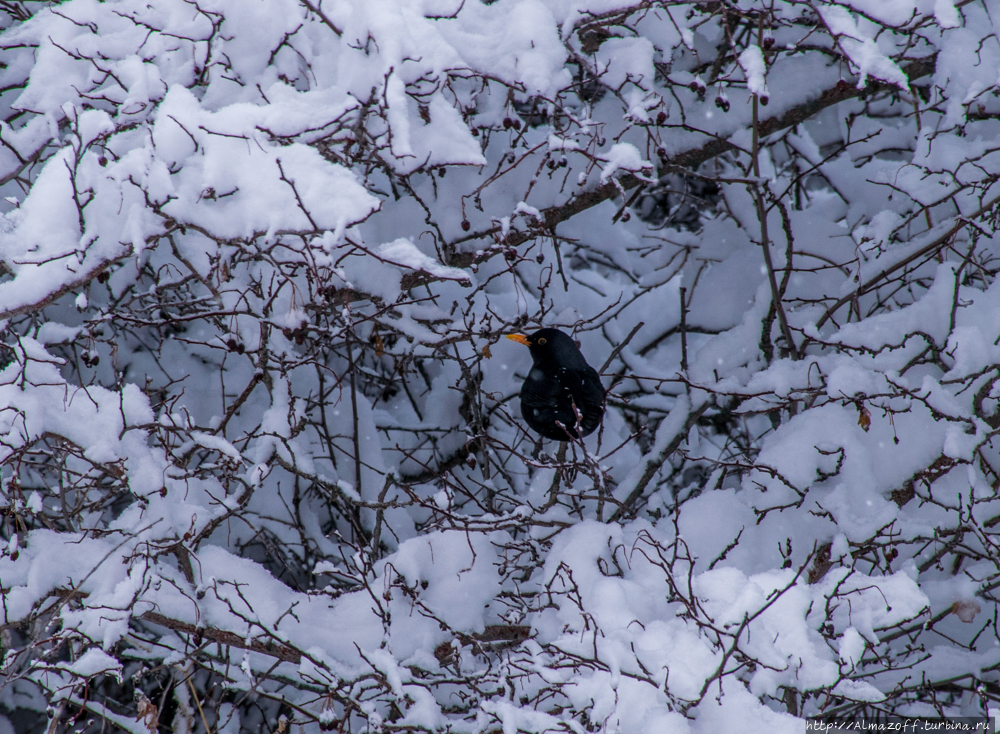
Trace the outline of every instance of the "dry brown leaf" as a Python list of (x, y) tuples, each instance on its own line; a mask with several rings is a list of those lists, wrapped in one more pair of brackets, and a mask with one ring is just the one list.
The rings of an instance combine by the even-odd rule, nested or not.
[(964, 623), (972, 623), (976, 615), (981, 611), (981, 607), (979, 603), (973, 599), (962, 599), (954, 602), (950, 610)]
[(155, 734), (158, 727), (158, 709), (141, 691), (138, 695), (137, 706), (137, 720), (143, 722), (150, 734)]
[(868, 432), (871, 424), (871, 415), (868, 409), (863, 404), (859, 404), (858, 409), (859, 413), (858, 424), (865, 432)]
[(481, 352), (484, 358), (491, 358), (492, 354), (491, 355), (490, 345), (486, 343), (482, 348)]

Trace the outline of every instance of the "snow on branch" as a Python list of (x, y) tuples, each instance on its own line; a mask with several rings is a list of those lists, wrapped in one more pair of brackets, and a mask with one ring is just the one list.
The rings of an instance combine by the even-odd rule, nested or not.
[[(770, 732), (800, 731), (806, 716), (985, 716), (1000, 695), (1000, 646), (994, 622), (1000, 578), (1000, 371), (997, 222), (1000, 173), (1000, 52), (992, 10), (976, 2), (637, 2), (268, 0), (70, 0), (60, 3), (0, 3), (0, 331), (0, 644), (0, 731), (57, 732), (621, 732), (718, 731), (720, 722), (751, 721)], [(599, 372), (606, 394), (601, 425), (585, 438), (556, 442), (537, 435), (518, 398), (524, 380), (563, 387), (573, 364), (504, 337), (560, 328)]]

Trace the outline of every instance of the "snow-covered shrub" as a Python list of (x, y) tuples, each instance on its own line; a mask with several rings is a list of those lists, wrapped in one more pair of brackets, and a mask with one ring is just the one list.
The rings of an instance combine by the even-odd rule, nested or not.
[[(690, 3), (599, 0), (15, 0), (0, 3), (0, 179), (6, 199), (0, 219), (0, 453), (3, 509), (0, 731), (51, 732), (716, 732), (737, 720), (745, 731), (794, 732), (813, 714), (982, 714), (1000, 694), (996, 591), (1000, 584), (1000, 292), (995, 225), (1000, 203), (1000, 48), (995, 4), (966, 0), (750, 0)], [(603, 429), (576, 445), (535, 444), (517, 412), (517, 389), (530, 364), (527, 350), (501, 337), (545, 325), (571, 331), (610, 389)]]

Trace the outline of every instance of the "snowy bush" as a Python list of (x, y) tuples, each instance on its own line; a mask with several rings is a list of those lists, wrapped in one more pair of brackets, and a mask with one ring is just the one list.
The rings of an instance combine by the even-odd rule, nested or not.
[[(725, 0), (718, 2), (579, 0), (13, 0), (0, 2), (0, 178), (6, 198), (0, 218), (0, 455), (2, 482), (0, 732), (572, 732), (708, 734), (738, 721), (743, 731), (800, 732), (804, 715), (982, 715), (1000, 693), (996, 592), (1000, 585), (1000, 240), (1000, 102), (997, 4), (975, 0)], [(547, 325), (572, 333), (610, 391), (603, 428), (580, 443), (537, 443), (519, 418), (517, 391), (531, 363), (527, 349), (501, 337)]]

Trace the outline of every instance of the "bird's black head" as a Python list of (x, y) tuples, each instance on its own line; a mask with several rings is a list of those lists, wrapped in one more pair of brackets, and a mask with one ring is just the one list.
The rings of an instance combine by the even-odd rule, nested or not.
[(557, 329), (551, 328), (543, 328), (530, 335), (517, 334), (507, 335), (507, 338), (529, 347), (534, 362), (540, 364), (552, 362), (557, 363), (561, 366), (579, 368), (587, 364), (574, 340), (567, 334)]

